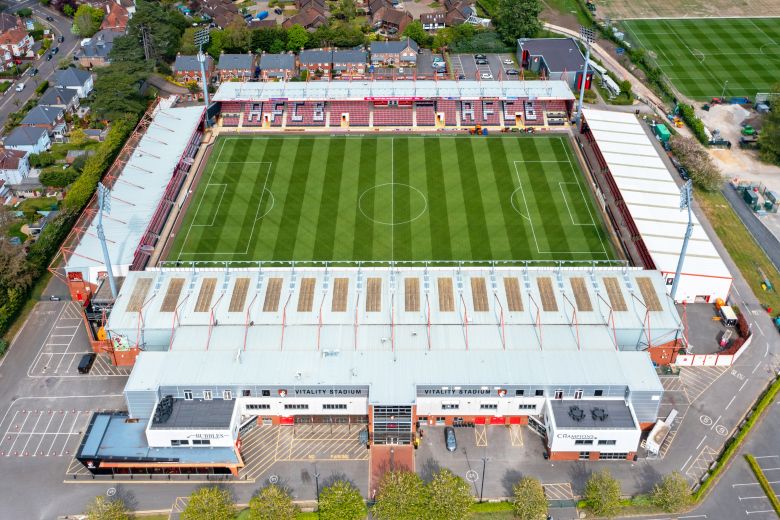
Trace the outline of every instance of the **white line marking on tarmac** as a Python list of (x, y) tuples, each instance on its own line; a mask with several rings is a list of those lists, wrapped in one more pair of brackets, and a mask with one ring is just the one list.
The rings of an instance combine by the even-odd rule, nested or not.
[(738, 390), (738, 392), (742, 391), (742, 390), (746, 385), (749, 380), (749, 378), (747, 378), (743, 383)]
[(729, 410), (728, 409), (731, 405), (735, 399), (736, 396), (733, 396), (725, 408), (725, 410)]
[(692, 458), (692, 456), (691, 454), (682, 466), (681, 465), (680, 472), (683, 472), (684, 467), (685, 468)]
[(760, 366), (762, 362), (760, 361), (759, 361), (751, 373), (753, 375)]
[(768, 455), (766, 456), (754, 456), (754, 459), (758, 459), (773, 458), (780, 458), (780, 455)]
[[(743, 486), (757, 486), (760, 484), (757, 482), (753, 483), (742, 483), (732, 484), (732, 487)], [(770, 481), (769, 484), (776, 484), (780, 483), (780, 481)]]
[(710, 429), (713, 430), (718, 423), (722, 416), (718, 416), (718, 417), (714, 422)]
[(765, 513), (774, 512), (774, 510), (767, 510), (751, 511), (747, 511), (747, 510), (745, 511), (747, 515), (758, 513)]
[(702, 445), (705, 440), (706, 440), (707, 436), (708, 435), (704, 435), (704, 436), (701, 440), (699, 444), (697, 445), (696, 449), (698, 450)]

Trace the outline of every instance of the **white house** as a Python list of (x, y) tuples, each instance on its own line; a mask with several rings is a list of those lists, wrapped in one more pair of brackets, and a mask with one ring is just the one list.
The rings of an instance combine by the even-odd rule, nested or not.
[(56, 71), (55, 86), (73, 89), (77, 91), (79, 98), (86, 98), (93, 89), (93, 78), (91, 73), (73, 67), (62, 70)]
[(29, 152), (21, 150), (6, 149), (0, 148), (0, 181), (4, 181), (9, 184), (18, 184), (29, 175), (29, 162), (28, 158)]
[(25, 151), (31, 153), (40, 153), (47, 150), (51, 146), (51, 141), (47, 129), (33, 126), (19, 126), (12, 131), (5, 139), (3, 143), (6, 149)]

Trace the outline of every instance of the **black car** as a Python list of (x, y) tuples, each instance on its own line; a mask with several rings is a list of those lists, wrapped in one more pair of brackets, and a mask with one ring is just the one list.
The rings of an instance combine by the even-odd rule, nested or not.
[(31, 68), (30, 71), (30, 76), (36, 76), (38, 73), (39, 72), (37, 68)]
[(54, 18), (51, 16), (46, 16), (46, 21), (54, 21)]
[(281, 15), (283, 13), (283, 9), (278, 7), (277, 6), (274, 10), (274, 13), (278, 15)]
[(50, 61), (52, 59), (53, 55), (51, 54), (47, 54), (46, 57), (46, 61)]
[(459, 80), (465, 80), (466, 78), (467, 77), (463, 74), (459, 74), (458, 77)]
[(488, 65), (488, 61), (487, 60), (483, 58), (484, 59), (475, 59), (475, 63), (478, 65)]
[(96, 358), (96, 353), (88, 353), (83, 355), (79, 363), (78, 368), (78, 372), (81, 374), (88, 374), (92, 367)]
[(445, 444), (448, 451), (453, 452), (457, 450), (457, 444), (454, 427), (446, 427), (444, 431)]
[(486, 59), (486, 55), (482, 54), (475, 54), (474, 57), (475, 59), (480, 60), (480, 59), (482, 60)]
[(63, 37), (62, 35), (58, 37), (58, 42), (60, 43), (64, 42), (64, 35)]
[(513, 69), (508, 69), (504, 72), (509, 76), (515, 76), (519, 74), (519, 73), (517, 70)]
[(57, 46), (53, 48), (51, 52), (52, 52), (52, 55), (54, 55), (58, 53), (59, 51), (59, 47)]

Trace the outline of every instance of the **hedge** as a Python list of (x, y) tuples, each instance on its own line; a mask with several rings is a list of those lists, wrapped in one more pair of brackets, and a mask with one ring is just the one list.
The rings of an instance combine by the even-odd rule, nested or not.
[(696, 116), (693, 108), (691, 105), (683, 104), (679, 104), (678, 107), (680, 115), (683, 120), (692, 131), (699, 142), (706, 146), (709, 144), (709, 139), (706, 134), (703, 122)]
[(45, 80), (39, 84), (35, 89), (35, 93), (39, 95), (43, 94), (47, 89), (49, 86), (49, 80)]
[(770, 501), (776, 513), (780, 518), (780, 501), (776, 495), (775, 492), (768, 481), (763, 471), (758, 464), (753, 455), (749, 454), (745, 454), (745, 458), (753, 471), (767, 497)]
[(39, 181), (42, 185), (50, 187), (66, 187), (75, 181), (79, 176), (79, 172), (72, 167), (64, 169), (60, 166), (56, 166), (42, 170), (39, 176)]

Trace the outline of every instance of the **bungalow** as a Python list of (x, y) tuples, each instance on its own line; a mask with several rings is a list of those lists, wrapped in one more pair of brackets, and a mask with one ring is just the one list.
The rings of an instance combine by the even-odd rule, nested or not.
[(289, 18), (282, 23), (282, 27), (288, 29), (294, 25), (300, 25), (310, 32), (312, 32), (327, 22), (327, 18), (320, 12), (316, 9), (310, 8)]
[(253, 77), (255, 66), (255, 56), (250, 52), (245, 54), (229, 54), (223, 53), (220, 57), (217, 66), (217, 74), (220, 82), (235, 80), (248, 81)]
[[(181, 83), (195, 82), (202, 86), (201, 81), (201, 75), (200, 64), (197, 56), (191, 55), (184, 55), (178, 54), (173, 67), (174, 78)], [(214, 70), (214, 61), (210, 56), (206, 55), (205, 70), (207, 83), (211, 83)]]
[(361, 76), (366, 73), (367, 63), (367, 52), (361, 49), (349, 49), (347, 50), (334, 50), (332, 53), (332, 69), (335, 75), (348, 76)]
[(328, 49), (310, 49), (301, 51), (298, 56), (298, 63), (299, 69), (306, 69), (311, 75), (321, 71), (325, 76), (330, 76), (332, 65), (332, 50)]
[(436, 11), (438, 12), (434, 12), (424, 13), (420, 15), (420, 21), (423, 27), (427, 31), (435, 31), (442, 28), (446, 27), (446, 12)]
[(30, 168), (28, 157), (29, 151), (0, 148), (0, 181), (9, 184), (19, 184), (24, 179), (28, 177)]
[(79, 100), (75, 89), (67, 89), (69, 88), (55, 86), (48, 88), (38, 101), (38, 105), (42, 106), (57, 107), (67, 112), (71, 112), (79, 108)]
[(413, 39), (407, 38), (400, 41), (386, 41), (382, 42), (378, 41), (371, 42), (370, 48), (371, 56), (371, 63), (375, 65), (388, 65), (415, 66), (417, 61), (417, 56), (419, 52), (419, 46)]
[(88, 96), (93, 89), (94, 84), (92, 74), (87, 71), (81, 70), (74, 67), (70, 67), (63, 70), (58, 70), (55, 77), (55, 86), (63, 87), (75, 90), (79, 98), (83, 99)]
[(8, 149), (25, 151), (37, 154), (47, 150), (50, 146), (51, 142), (48, 131), (44, 128), (32, 126), (19, 126), (12, 131), (5, 139), (3, 145)]
[(92, 38), (82, 39), (80, 46), (76, 51), (75, 56), (80, 66), (87, 68), (98, 67), (110, 64), (109, 55), (113, 47), (114, 39), (124, 35), (123, 32), (110, 29), (99, 30)]
[(374, 28), (383, 30), (389, 34), (393, 34), (402, 33), (408, 24), (412, 22), (413, 18), (408, 12), (385, 6), (380, 8), (372, 17), (372, 23)]
[(288, 80), (296, 75), (296, 59), (294, 55), (289, 53), (275, 54), (264, 54), (261, 55), (259, 65), (261, 78), (264, 80), (275, 79)]

